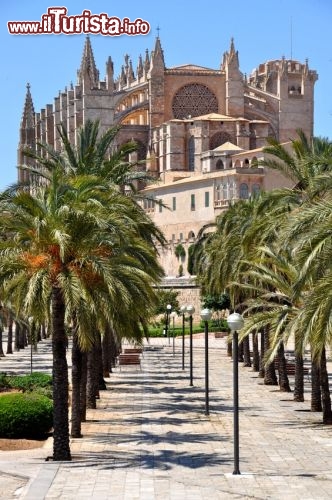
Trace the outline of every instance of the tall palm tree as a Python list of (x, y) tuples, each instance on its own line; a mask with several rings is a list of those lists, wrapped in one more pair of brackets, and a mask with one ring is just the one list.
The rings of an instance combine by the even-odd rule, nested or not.
[[(38, 185), (41, 179), (49, 183), (55, 169), (61, 170), (63, 179), (70, 183), (83, 176), (92, 176), (101, 181), (105, 187), (102, 202), (106, 207), (109, 202), (114, 207), (114, 191), (124, 192), (125, 186), (130, 187), (126, 202), (126, 213), (122, 210), (123, 222), (130, 231), (130, 236), (135, 235), (135, 239), (129, 238), (127, 234), (121, 241), (120, 261), (126, 256), (128, 266), (133, 265), (128, 261), (131, 256), (135, 267), (138, 258), (138, 265), (141, 269), (152, 273), (152, 278), (161, 276), (161, 270), (157, 263), (155, 247), (156, 242), (164, 244), (164, 236), (136, 201), (140, 198), (136, 188), (138, 182), (151, 180), (148, 174), (137, 169), (137, 162), (128, 162), (128, 155), (137, 149), (137, 145), (133, 142), (125, 144), (119, 148), (114, 148), (114, 142), (120, 127), (109, 128), (105, 133), (100, 133), (99, 122), (87, 121), (78, 133), (77, 146), (71, 144), (65, 127), (61, 125), (58, 129), (62, 144), (62, 151), (58, 153), (44, 144), (39, 144), (40, 154), (27, 150), (27, 156), (34, 158), (38, 165), (34, 170), (28, 167)], [(81, 350), (93, 350), (93, 342), (90, 332), (96, 331), (101, 328), (103, 332), (107, 332), (110, 328), (106, 321), (102, 326), (96, 324), (97, 318), (94, 316), (88, 320), (89, 327), (82, 336), (80, 329), (74, 328), (72, 387), (73, 391), (72, 404), (72, 434), (75, 438), (81, 435), (80, 426), (80, 420), (82, 401), (82, 389), (76, 386), (81, 379), (81, 359), (83, 355)], [(118, 309), (125, 310), (123, 315), (118, 314), (112, 324), (113, 330), (119, 338), (123, 337), (140, 339), (142, 334), (139, 322), (145, 326), (145, 317), (154, 301), (150, 291), (147, 298), (145, 293), (139, 290), (144, 283), (144, 279), (137, 286), (136, 292), (142, 300), (137, 299), (127, 306), (122, 303)], [(136, 267), (131, 275), (123, 275), (121, 279), (126, 279), (128, 283), (134, 284), (134, 278)], [(116, 267), (118, 260), (114, 252), (112, 261)], [(128, 289), (126, 293), (134, 293)], [(141, 315), (143, 309), (146, 314)], [(77, 361), (78, 367), (74, 366)], [(98, 318), (100, 324), (100, 314)]]
[(301, 270), (294, 288), (297, 295), (303, 288), (304, 284), (307, 284), (308, 289), (304, 296), (304, 302), (295, 325), (301, 332), (298, 342), (301, 349), (307, 344), (311, 345), (313, 361), (319, 368), (323, 414), (323, 423), (332, 424), (332, 418), (331, 403), (326, 365), (326, 346), (332, 344), (332, 331), (331, 324), (332, 302), (331, 298), (332, 272), (331, 258), (332, 246), (331, 228), (332, 218), (332, 192), (328, 191), (321, 199), (306, 204), (299, 212), (292, 214), (289, 221), (288, 238), (293, 244), (295, 257)]
[[(19, 311), (40, 321), (50, 318), (52, 326), (54, 412), (54, 441), (53, 460), (70, 460), (68, 421), (68, 374), (66, 356), (67, 340), (65, 330), (66, 320), (70, 320), (79, 308), (82, 314), (82, 301), (87, 312), (77, 317), (81, 336), (87, 343), (91, 337), (86, 319), (91, 317), (91, 310), (99, 321), (118, 321), (119, 316), (123, 322), (122, 328), (127, 327), (132, 315), (127, 319), (124, 312), (119, 314), (116, 307), (121, 306), (129, 311), (136, 293), (140, 296), (139, 305), (145, 304), (155, 295), (152, 286), (161, 275), (161, 270), (155, 263), (155, 253), (132, 232), (137, 222), (130, 217), (131, 202), (117, 190), (112, 191), (95, 177), (76, 177), (72, 183), (64, 183), (61, 170), (55, 168), (48, 186), (35, 189), (33, 193), (25, 191), (9, 191), (4, 193), (0, 201), (1, 220), (0, 224), (1, 234), (6, 236), (0, 243), (0, 282), (4, 289), (5, 296)], [(142, 266), (143, 261), (149, 267), (148, 271)], [(134, 243), (137, 238), (139, 245)]]
[[(248, 335), (254, 327), (262, 329), (269, 327), (270, 337), (269, 349), (265, 353), (266, 360), (269, 365), (276, 357), (278, 360), (279, 384), (282, 391), (290, 391), (289, 381), (287, 376), (285, 360), (283, 353), (284, 349), (284, 343), (288, 343), (291, 333), (291, 327), (296, 319), (302, 304), (301, 294), (295, 300), (293, 296), (293, 284), (298, 276), (298, 270), (292, 262), (289, 250), (283, 248), (277, 250), (271, 246), (261, 247), (261, 254), (258, 260), (249, 262), (246, 274), (248, 281), (247, 287), (255, 290), (255, 298), (247, 300), (247, 308), (246, 313), (248, 317), (245, 328), (239, 337)], [(296, 373), (295, 380), (294, 401), (304, 401), (303, 373)], [(298, 352), (298, 365), (303, 355)]]
[(330, 170), (332, 166), (331, 154), (332, 150), (332, 142), (326, 138), (313, 137), (311, 140), (299, 129), (297, 138), (290, 141), (289, 146), (285, 144), (281, 144), (273, 138), (268, 139), (269, 145), (262, 150), (267, 156), (258, 162), (261, 165), (281, 172), (288, 178), (294, 182), (293, 190), (301, 192), (305, 199), (315, 195), (316, 191), (312, 189), (314, 179)]

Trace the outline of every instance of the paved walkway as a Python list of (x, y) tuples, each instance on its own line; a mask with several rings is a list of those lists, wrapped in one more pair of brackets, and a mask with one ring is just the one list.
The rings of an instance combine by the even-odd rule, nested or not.
[[(277, 387), (267, 387), (250, 368), (239, 367), (240, 389), (240, 476), (233, 476), (232, 361), (226, 356), (225, 340), (210, 338), (210, 416), (204, 415), (204, 342), (200, 335), (194, 337), (194, 387), (189, 387), (188, 368), (188, 345), (186, 349), (186, 369), (182, 372), (180, 338), (176, 342), (174, 356), (172, 346), (162, 339), (153, 340), (144, 353), (141, 372), (134, 367), (117, 368), (107, 381), (108, 391), (102, 391), (97, 410), (88, 410), (88, 420), (83, 427), (84, 439), (72, 439), (71, 446), (73, 461), (68, 463), (45, 462), (45, 457), (52, 454), (51, 438), (43, 448), (22, 452), (0, 452), (0, 498), (7, 500), (17, 499), (34, 500), (50, 499), (73, 500), (93, 499), (98, 500), (178, 500), (232, 499), (325, 500), (332, 498), (332, 428), (321, 425), (321, 414), (310, 413), (310, 386), (306, 380), (306, 402), (294, 404), (291, 394), (280, 393)], [(0, 360), (0, 371), (29, 370), (30, 356), (26, 349)], [(50, 343), (44, 340), (37, 354), (32, 355), (35, 369), (48, 371), (50, 366)]]

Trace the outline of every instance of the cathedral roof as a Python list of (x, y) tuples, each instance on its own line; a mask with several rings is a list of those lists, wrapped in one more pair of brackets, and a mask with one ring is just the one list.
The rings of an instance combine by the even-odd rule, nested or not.
[(204, 71), (208, 70), (209, 71), (213, 71), (213, 69), (206, 67), (201, 66), (192, 64), (185, 64), (181, 65), (169, 68), (169, 69), (174, 70), (182, 70), (197, 71), (204, 70)]
[(193, 121), (197, 120), (216, 121), (236, 121), (239, 119), (237, 118), (236, 118), (220, 114), (216, 113), (210, 113), (208, 114), (199, 116), (191, 118), (190, 120)]
[(214, 149), (213, 151), (221, 152), (232, 151), (243, 151), (243, 149), (236, 145), (228, 141)]

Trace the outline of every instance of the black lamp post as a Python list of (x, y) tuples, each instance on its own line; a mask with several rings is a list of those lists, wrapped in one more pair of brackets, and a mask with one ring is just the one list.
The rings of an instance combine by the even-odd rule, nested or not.
[(209, 365), (208, 342), (208, 321), (211, 319), (212, 313), (208, 308), (206, 308), (201, 311), (201, 318), (204, 322), (205, 342), (205, 414), (209, 416)]
[(29, 317), (28, 319), (29, 325), (29, 329), (30, 347), (30, 374), (34, 373), (33, 372), (33, 351), (34, 333), (34, 321), (33, 317)]
[(239, 408), (238, 385), (238, 332), (244, 325), (244, 319), (239, 313), (233, 313), (228, 316), (227, 321), (228, 325), (233, 334), (233, 402), (234, 442), (234, 468), (233, 475), (240, 475), (239, 462)]
[(176, 315), (177, 315), (175, 311), (173, 311), (170, 315), (170, 316), (172, 319), (172, 346), (173, 356), (175, 356), (175, 326), (174, 324)]
[(169, 316), (172, 309), (172, 307), (169, 303), (166, 307), (166, 317), (165, 330), (166, 338), (168, 338), (168, 344), (170, 344), (169, 331)]
[(193, 334), (192, 327), (193, 323), (192, 316), (195, 311), (195, 310), (194, 306), (190, 305), (188, 305), (186, 309), (187, 312), (189, 316), (190, 334), (190, 346), (189, 350), (190, 358), (190, 386), (193, 386)]
[(185, 368), (185, 317), (186, 307), (184, 304), (180, 309), (182, 316), (182, 370), (186, 369)]

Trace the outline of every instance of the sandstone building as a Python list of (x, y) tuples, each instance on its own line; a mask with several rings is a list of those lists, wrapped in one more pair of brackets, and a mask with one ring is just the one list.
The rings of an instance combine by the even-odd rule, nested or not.
[[(119, 76), (115, 77), (114, 66), (111, 57), (107, 60), (105, 78), (101, 80), (95, 62), (90, 40), (87, 36), (75, 86), (71, 84), (40, 111), (35, 113), (29, 84), (27, 90), (20, 130), (18, 153), (18, 164), (30, 163), (21, 150), (28, 145), (35, 149), (37, 142), (46, 142), (59, 151), (60, 145), (57, 124), (65, 123), (71, 141), (75, 143), (79, 127), (88, 119), (99, 119), (103, 131), (117, 123), (123, 125), (117, 137), (118, 145), (131, 140), (137, 141), (138, 150), (131, 159), (146, 160), (146, 168), (156, 176), (156, 183), (144, 189), (149, 198), (143, 205), (165, 234), (169, 245), (160, 254), (167, 275), (173, 277), (186, 272), (186, 257), (179, 259), (175, 254), (175, 249), (181, 242), (186, 252), (202, 226), (210, 222), (235, 199), (248, 197), (261, 189), (269, 189), (285, 184), (285, 178), (256, 166), (256, 161), (263, 156), (262, 149), (268, 136), (272, 136), (283, 143), (296, 136), (296, 129), (301, 128), (310, 138), (313, 134), (314, 85), (318, 77), (316, 71), (309, 69), (307, 60), (303, 63), (283, 58), (262, 63), (249, 76), (243, 75), (240, 69), (238, 53), (232, 39), (229, 49), (224, 53), (220, 67), (215, 69), (190, 64), (170, 68), (166, 66), (160, 38), (156, 38), (154, 49), (139, 56), (135, 70), (129, 56), (125, 56)], [(28, 173), (19, 168), (19, 181), (28, 181)], [(168, 209), (153, 201), (161, 199)]]

